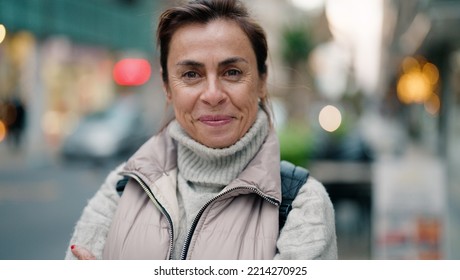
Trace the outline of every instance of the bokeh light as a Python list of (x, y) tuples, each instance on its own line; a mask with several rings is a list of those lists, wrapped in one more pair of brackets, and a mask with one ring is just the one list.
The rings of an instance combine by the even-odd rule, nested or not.
[(5, 124), (0, 120), (0, 142), (2, 142), (6, 137), (7, 132)]
[(319, 116), (319, 122), (321, 127), (325, 130), (329, 132), (333, 132), (339, 128), (341, 124), (342, 120), (342, 116), (340, 111), (336, 107), (331, 105), (327, 105), (320, 111)]
[(422, 70), (423, 74), (427, 77), (432, 85), (436, 85), (438, 83), (439, 77), (439, 73), (438, 68), (433, 64), (431, 63), (427, 63), (423, 66)]
[(433, 94), (425, 103), (424, 105), (425, 109), (429, 114), (433, 115), (437, 115), (439, 112), (441, 104), (440, 99), (437, 95)]
[(6, 36), (6, 29), (4, 25), (2, 24), (0, 24), (0, 44), (2, 43)]
[(418, 71), (420, 68), (420, 64), (416, 58), (412, 57), (407, 57), (402, 61), (402, 65), (401, 66), (404, 73), (408, 73), (414, 70)]
[(291, 0), (291, 1), (293, 5), (306, 11), (310, 11), (319, 9), (324, 7), (325, 3), (325, 0)]
[(42, 121), (42, 128), (45, 133), (49, 135), (53, 135), (55, 136), (60, 134), (62, 130), (62, 120), (61, 115), (59, 112), (55, 111), (49, 111), (44, 114)]
[[(402, 103), (407, 104), (417, 103), (421, 104), (426, 102), (432, 98), (435, 94), (439, 80), (439, 73), (438, 69), (434, 64), (427, 62), (418, 60), (413, 57), (406, 57), (401, 64), (402, 72), (397, 84), (397, 94), (398, 98)], [(432, 109), (436, 107), (436, 105), (432, 105)]]
[(414, 71), (403, 75), (400, 79), (398, 83), (397, 90), (399, 99), (405, 104), (416, 103), (422, 103), (429, 99), (432, 93), (432, 90), (430, 80), (422, 72)]
[(151, 67), (149, 62), (145, 59), (141, 59), (127, 58), (128, 59), (123, 59), (116, 63), (113, 70), (113, 77), (116, 83), (123, 86), (137, 86), (141, 85), (145, 83), (150, 79), (151, 71)]

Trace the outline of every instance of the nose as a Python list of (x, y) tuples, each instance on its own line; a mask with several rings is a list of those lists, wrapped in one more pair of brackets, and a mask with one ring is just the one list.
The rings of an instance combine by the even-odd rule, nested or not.
[(216, 106), (224, 103), (226, 99), (226, 96), (222, 88), (221, 84), (217, 78), (208, 78), (207, 81), (206, 87), (200, 97), (201, 101), (208, 105), (212, 106)]

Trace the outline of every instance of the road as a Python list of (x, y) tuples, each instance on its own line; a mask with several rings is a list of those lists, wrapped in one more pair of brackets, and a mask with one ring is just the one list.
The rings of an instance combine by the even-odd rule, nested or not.
[(114, 168), (121, 160), (113, 160), (100, 164), (84, 162), (77, 163), (63, 162), (49, 158), (31, 163), (30, 159), (25, 156), (0, 148), (0, 260), (48, 260), (63, 259), (75, 223), (78, 219), (88, 199), (90, 199), (102, 182), (110, 169)]

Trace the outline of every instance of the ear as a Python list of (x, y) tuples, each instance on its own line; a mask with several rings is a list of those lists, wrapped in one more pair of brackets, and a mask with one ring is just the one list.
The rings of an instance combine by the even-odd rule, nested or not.
[(259, 79), (258, 92), (258, 96), (260, 99), (264, 99), (267, 95), (267, 74), (263, 74)]
[(166, 97), (166, 101), (169, 103), (173, 102), (172, 101), (172, 99), (171, 92), (169, 86), (166, 82), (163, 82), (163, 85), (162, 85), (164, 93), (165, 93)]
[[(171, 103), (172, 99), (170, 90), (168, 82), (163, 80), (162, 87), (164, 92), (166, 96), (166, 99), (168, 103)], [(164, 69), (160, 68), (160, 77), (163, 77), (163, 70)]]

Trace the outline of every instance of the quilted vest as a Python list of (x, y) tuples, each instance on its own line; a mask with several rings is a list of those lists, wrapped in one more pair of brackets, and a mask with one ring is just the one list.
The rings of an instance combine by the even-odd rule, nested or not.
[[(182, 254), (182, 259), (273, 259), (276, 252), (276, 241), (278, 237), (278, 208), (281, 199), (279, 146), (275, 132), (271, 131), (261, 149), (241, 174), (218, 194), (215, 198), (204, 205), (197, 216), (189, 232)], [(103, 259), (169, 259), (175, 242), (174, 228), (178, 223), (179, 212), (176, 194), (177, 162), (176, 145), (167, 133), (163, 132), (149, 140), (127, 163), (123, 175), (131, 177), (121, 198), (108, 235), (103, 253)]]

